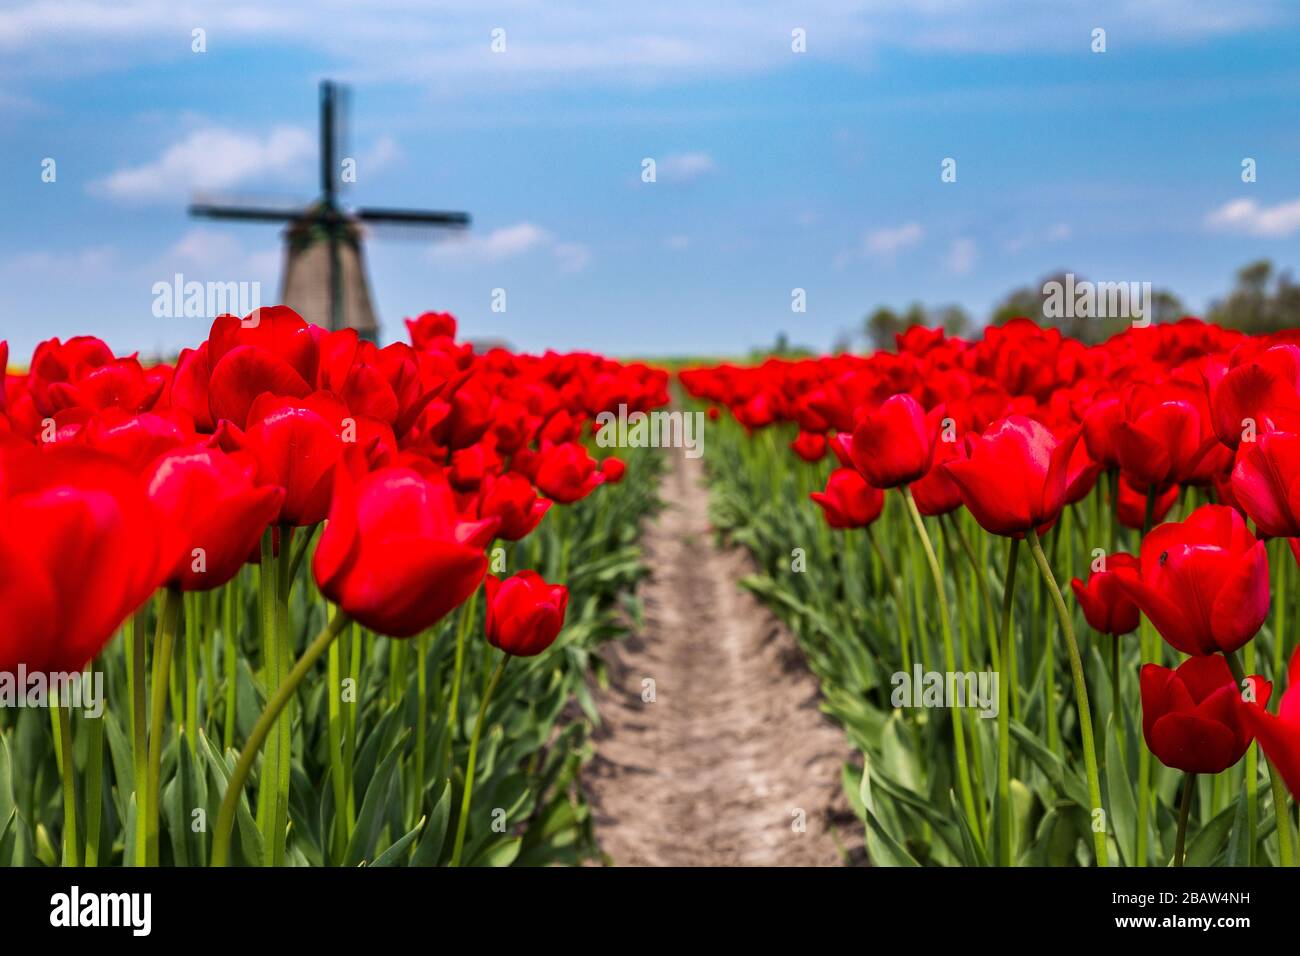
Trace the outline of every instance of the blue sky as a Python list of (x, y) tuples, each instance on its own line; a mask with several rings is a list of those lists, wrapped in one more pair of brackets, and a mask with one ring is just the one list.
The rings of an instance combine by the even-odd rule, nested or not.
[[(192, 222), (184, 206), (196, 191), (306, 201), (316, 190), (316, 82), (330, 76), (352, 84), (351, 145), (359, 176), (350, 203), (469, 210), (474, 228), (455, 240), (376, 237), (367, 252), (385, 338), (402, 335), (401, 318), (430, 308), (455, 311), (469, 336), (499, 336), (524, 349), (590, 347), (617, 354), (736, 353), (785, 333), (822, 349), (876, 305), (960, 303), (980, 317), (1007, 291), (1062, 268), (1098, 281), (1145, 281), (1175, 290), (1194, 312), (1225, 290), (1238, 266), (1263, 255), (1284, 268), (1300, 265), (1300, 8), (1279, 0), (1089, 3), (1067, 0), (918, 0), (914, 3), (699, 0), (692, 4), (376, 0), (189, 3), (172, 0), (8, 0), (0, 6), (0, 332), (21, 362), (40, 339), (91, 332), (120, 350), (167, 351), (203, 338), (205, 320), (154, 318), (152, 285), (179, 272), (192, 281), (259, 281), (274, 300), (281, 264), (276, 226)], [(943, 158), (957, 160), (957, 182), (940, 182)], [(1242, 158), (1257, 160), (1257, 182), (1241, 182)], [(644, 158), (657, 160), (657, 183), (640, 181)], [(807, 312), (790, 311), (793, 288), (806, 289)], [(507, 312), (491, 312), (492, 289), (506, 289)], [(41, 161), (56, 160), (57, 181), (41, 182)], [(191, 52), (193, 29), (206, 30), (206, 53)], [(806, 30), (806, 53), (791, 51), (793, 29)], [(1095, 27), (1105, 29), (1106, 52), (1091, 52)], [(505, 30), (505, 52), (491, 52), (495, 28)]]

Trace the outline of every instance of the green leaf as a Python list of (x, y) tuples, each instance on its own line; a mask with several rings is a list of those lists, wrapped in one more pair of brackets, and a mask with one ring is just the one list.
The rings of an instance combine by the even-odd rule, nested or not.
[[(237, 803), (236, 818), (240, 839), (241, 850), (247, 863), (251, 865), (259, 865), (263, 858), (264, 849), (260, 833), (250, 811), (246, 793), (241, 793)], [(203, 730), (199, 728), (198, 737), (203, 747), (203, 752), (217, 787), (216, 791), (223, 798), (228, 785), (230, 775), (233, 771), (234, 763), (218, 754), (213, 743), (209, 740)]]
[(426, 823), (428, 817), (421, 817), (415, 828), (401, 837), (375, 859), (369, 866), (374, 867), (391, 867), (399, 864), (403, 855), (420, 834)]
[(1209, 866), (1217, 858), (1233, 824), (1237, 809), (1235, 805), (1226, 808), (1208, 822), (1190, 842), (1185, 855), (1185, 866)]
[(1053, 753), (1025, 726), (1012, 719), (1009, 723), (1010, 730), (1027, 755), (1049, 779), (1057, 793), (1064, 795), (1086, 810), (1091, 810), (1085, 782), (1078, 772), (1071, 770), (1064, 765), (1060, 758)]
[(976, 841), (966, 816), (959, 803), (954, 792), (949, 790), (950, 810), (957, 821), (963, 847), (963, 851), (966, 865), (989, 866), (990, 862), (985, 852)]
[(1106, 721), (1106, 775), (1109, 800), (1109, 822), (1124, 865), (1133, 866), (1138, 862), (1133, 857), (1136, 848), (1137, 818), (1136, 800), (1131, 780), (1126, 768), (1122, 751), (1116, 735), (1112, 717)]
[[(16, 803), (13, 786), (13, 767), (6, 736), (0, 733), (0, 819), (6, 820), (6, 829), (11, 815), (16, 812)], [(4, 834), (0, 832), (0, 840)]]
[(1244, 795), (1236, 801), (1236, 812), (1224, 862), (1226, 866), (1239, 867), (1246, 867), (1250, 865), (1251, 846), (1247, 810), (1247, 800)]
[(875, 813), (870, 783), (870, 759), (864, 754), (866, 765), (862, 774), (859, 792), (859, 798), (865, 814), (867, 831), (866, 836), (868, 854), (873, 866), (887, 866), (918, 867), (918, 863), (881, 825)]
[(370, 853), (379, 834), (383, 820), (383, 811), (387, 805), (398, 762), (404, 749), (410, 731), (406, 729), (396, 741), (376, 770), (366, 791), (355, 829), (344, 854), (344, 866), (357, 866)]
[(515, 837), (497, 843), (487, 848), (467, 865), (475, 867), (509, 867), (518, 856), (522, 841), (520, 837)]

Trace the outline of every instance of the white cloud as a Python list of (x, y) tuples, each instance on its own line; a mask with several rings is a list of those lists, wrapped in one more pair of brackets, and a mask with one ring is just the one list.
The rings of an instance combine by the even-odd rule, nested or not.
[(953, 240), (945, 261), (946, 268), (954, 275), (963, 276), (971, 272), (978, 258), (978, 247), (974, 240), (964, 237)]
[(705, 152), (686, 153), (669, 155), (656, 162), (657, 179), (669, 182), (689, 182), (716, 171), (717, 166), (711, 155)]
[(471, 264), (500, 261), (539, 251), (547, 251), (553, 256), (560, 271), (574, 273), (584, 271), (591, 261), (591, 251), (581, 243), (560, 240), (547, 230), (527, 221), (496, 229), (483, 235), (455, 234), (435, 242), (430, 251), (432, 257), (439, 260)]
[(866, 255), (877, 258), (891, 258), (898, 253), (919, 243), (925, 234), (923, 229), (917, 222), (909, 222), (900, 226), (878, 229), (867, 234), (863, 241), (863, 250)]
[(1050, 242), (1058, 242), (1067, 240), (1072, 236), (1072, 231), (1069, 225), (1064, 223), (1058, 223), (1051, 226), (1048, 230), (1046, 238)]
[(228, 275), (232, 277), (263, 278), (277, 275), (282, 264), (282, 251), (277, 245), (249, 251), (232, 233), (205, 226), (199, 226), (191, 229), (169, 248), (157, 264), (157, 271), (187, 270), (206, 275)]
[(1206, 216), (1206, 226), (1214, 231), (1264, 238), (1286, 238), (1300, 231), (1300, 199), (1282, 203), (1269, 207), (1263, 206), (1253, 199), (1245, 198), (1231, 201), (1212, 211)]
[(301, 127), (281, 126), (260, 137), (217, 127), (210, 127), (194, 130), (183, 140), (167, 148), (159, 158), (146, 164), (117, 171), (91, 185), (92, 192), (122, 201), (137, 202), (172, 200), (196, 190), (227, 188), (261, 178), (281, 179), (287, 175), (298, 174), (315, 162), (316, 144), (312, 136)]
[[(879, 51), (894, 48), (986, 53), (1084, 50), (1097, 19), (1094, 0), (924, 0), (904, 5), (868, 0), (809, 0), (794, 20), (784, 0), (716, 0), (692, 4), (592, 4), (583, 0), (550, 0), (545, 4), (512, 2), (488, 16), (480, 0), (442, 0), (432, 9), (421, 0), (276, 0), (224, 0), (219, 4), (190, 0), (10, 0), (0, 12), (0, 74), (15, 77), (102, 71), (190, 56), (189, 32), (198, 25), (208, 30), (209, 50), (231, 51), (286, 43), (356, 79), (413, 83), (452, 95), (488, 84), (514, 87), (544, 83), (586, 84), (595, 76), (621, 84), (670, 83), (703, 75), (755, 73), (785, 68), (791, 64), (790, 31), (795, 24), (807, 30), (809, 55), (855, 64), (870, 63)], [(1277, 29), (1295, 21), (1293, 4), (1278, 0), (1137, 0), (1108, 6), (1104, 21), (1114, 45), (1124, 36), (1143, 43), (1183, 43), (1260, 28)], [(490, 52), (490, 28), (506, 28), (507, 53)]]
[(674, 251), (682, 251), (688, 249), (693, 244), (690, 236), (678, 234), (669, 236), (665, 238), (664, 243), (665, 248)]
[(71, 275), (85, 278), (89, 274), (103, 274), (111, 272), (118, 259), (118, 251), (113, 245), (100, 245), (56, 252), (41, 250), (24, 253), (0, 264), (0, 269), (21, 276), (58, 274), (61, 278)]

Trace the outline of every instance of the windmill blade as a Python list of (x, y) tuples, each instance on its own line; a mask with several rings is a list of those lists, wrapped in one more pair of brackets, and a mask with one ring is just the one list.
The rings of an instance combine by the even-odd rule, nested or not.
[(416, 227), (426, 226), (460, 228), (468, 227), (472, 221), (470, 215), (464, 212), (411, 210), (367, 207), (356, 210), (355, 218), (369, 224), (397, 224)]
[(350, 130), (351, 102), (351, 87), (334, 83), (334, 165), (333, 174), (336, 184), (336, 191), (340, 194), (351, 189), (352, 181), (342, 176), (342, 165), (345, 159), (356, 160), (356, 155), (352, 152)]
[(233, 206), (195, 203), (190, 205), (188, 211), (191, 216), (222, 220), (281, 222), (292, 221), (302, 217), (307, 211), (304, 207), (290, 208), (282, 208), (255, 206)]

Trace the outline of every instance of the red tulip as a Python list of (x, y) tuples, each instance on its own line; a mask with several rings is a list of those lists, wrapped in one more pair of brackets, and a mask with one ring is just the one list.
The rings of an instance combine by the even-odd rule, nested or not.
[(1272, 432), (1259, 435), (1254, 442), (1240, 444), (1236, 466), (1232, 472), (1231, 484), (1233, 497), (1255, 523), (1260, 533), (1270, 537), (1300, 537), (1300, 434), (1289, 432)]
[(1256, 694), (1257, 700), (1245, 708), (1247, 727), (1254, 735), (1272, 764), (1278, 770), (1293, 796), (1300, 800), (1300, 648), (1293, 655), (1289, 668), (1287, 690), (1282, 696), (1276, 717), (1268, 713), (1266, 706), (1268, 694)]
[(981, 435), (968, 437), (969, 457), (948, 462), (941, 465), (960, 490), (964, 502), (977, 522), (990, 533), (1006, 536), (1018, 536), (1053, 522), (1064, 506), (1070, 462), (1080, 433), (1073, 430), (1060, 439), (1038, 420), (1015, 415), (993, 425)]
[(910, 394), (902, 393), (889, 398), (876, 409), (866, 414), (853, 431), (850, 452), (854, 465), (867, 481), (879, 488), (890, 488), (916, 481), (928, 472), (932, 462), (941, 408), (934, 409), (928, 416), (917, 401)]
[(566, 586), (547, 584), (536, 571), (524, 570), (503, 581), (490, 574), (486, 580), (486, 635), (490, 644), (513, 656), (534, 656), (549, 648), (563, 627), (569, 595)]
[[(1252, 739), (1247, 713), (1251, 708), (1245, 704), (1228, 666), (1221, 656), (1213, 655), (1188, 658), (1174, 671), (1156, 664), (1145, 664), (1140, 674), (1144, 737), (1151, 752), (1166, 766), (1190, 773), (1217, 774), (1236, 764), (1244, 754)], [(1252, 678), (1257, 698), (1266, 702), (1271, 693), (1271, 684), (1257, 676)]]
[(456, 509), (453, 490), (445, 482), (428, 480), (408, 468), (385, 468), (356, 480), (346, 466), (335, 468), (333, 496), (328, 522), (313, 557), (313, 572), (321, 593), (368, 629), (393, 637), (409, 637), (427, 629), (468, 598), (481, 582), (488, 566), (484, 550), (499, 526), (498, 518), (468, 521)]
[(621, 482), (625, 475), (626, 471), (626, 465), (623, 460), (615, 456), (610, 456), (601, 461), (600, 469), (607, 483), (615, 484)]
[(312, 398), (296, 399), (263, 395), (250, 408), (248, 432), (242, 434), (229, 426), (221, 432), (222, 447), (228, 450), (243, 450), (250, 453), (258, 464), (258, 482), (284, 488), (285, 497), (276, 523), (302, 526), (320, 523), (329, 511), (334, 466), (344, 457), (345, 447), (341, 435), (342, 419), (347, 417), (346, 409), (325, 393), (317, 393)]
[(1134, 556), (1124, 553), (1117, 553), (1107, 557), (1105, 570), (1092, 572), (1086, 584), (1080, 578), (1074, 578), (1071, 583), (1072, 589), (1088, 623), (1096, 632), (1117, 636), (1135, 631), (1141, 622), (1139, 609), (1119, 583), (1119, 576), (1126, 573), (1136, 575), (1140, 564)]
[(803, 460), (811, 463), (819, 461), (824, 457), (827, 449), (827, 440), (825, 435), (815, 432), (801, 431), (796, 438), (790, 445), (791, 449)]
[(962, 457), (962, 446), (956, 442), (941, 441), (936, 443), (934, 461), (929, 473), (909, 486), (920, 514), (927, 516), (939, 516), (955, 510), (962, 505), (961, 491), (943, 468), (943, 463)]
[(264, 530), (279, 512), (285, 495), (280, 487), (254, 484), (258, 466), (251, 456), (241, 453), (230, 455), (209, 447), (189, 447), (168, 452), (156, 460), (146, 477), (147, 491), (160, 516), (164, 541), (164, 557), (168, 562), (167, 583), (188, 591), (206, 591), (220, 586), (232, 579), (253, 551)]
[(605, 476), (599, 471), (595, 462), (584, 447), (576, 443), (566, 443), (549, 447), (540, 453), (535, 476), (537, 487), (549, 497), (563, 504), (569, 504), (584, 497), (605, 480)]
[(16, 450), (0, 459), (0, 597), (5, 622), (0, 631), (0, 671), (12, 672), (21, 662), (31, 671), (78, 672), (101, 650), (125, 619), (147, 599), (161, 582), (158, 519), (137, 477), (113, 458), (85, 447), (62, 446), (40, 453), (33, 450)]
[(841, 467), (831, 472), (824, 492), (812, 492), (809, 497), (822, 508), (828, 525), (832, 528), (841, 529), (866, 527), (879, 517), (883, 509), (884, 495), (882, 490), (871, 485), (854, 469)]
[(1152, 530), (1141, 543), (1140, 576), (1122, 575), (1118, 580), (1168, 643), (1183, 653), (1199, 655), (1236, 651), (1257, 633), (1269, 610), (1269, 571), (1266, 547), (1249, 532), (1240, 513), (1223, 505), (1204, 505), (1181, 523), (1166, 523)]
[(308, 324), (290, 308), (279, 306), (256, 310), (243, 320), (231, 315), (219, 316), (213, 323), (207, 344), (210, 379), (207, 387), (213, 422), (227, 419), (240, 428), (245, 428), (250, 407), (258, 397), (268, 392), (275, 396), (304, 397), (312, 392), (317, 377), (319, 354), (317, 343)]
[(1220, 441), (1236, 450), (1246, 434), (1253, 435), (1276, 429), (1293, 430), (1300, 426), (1300, 391), (1296, 385), (1300, 370), (1300, 348), (1294, 345), (1279, 345), (1268, 349), (1230, 368), (1212, 363), (1207, 370), (1206, 377), (1215, 431)]
[(518, 541), (532, 532), (552, 505), (551, 501), (537, 496), (532, 484), (526, 477), (513, 472), (508, 472), (498, 477), (490, 477), (486, 480), (479, 508), (480, 517), (501, 519), (496, 535), (504, 540)]

